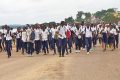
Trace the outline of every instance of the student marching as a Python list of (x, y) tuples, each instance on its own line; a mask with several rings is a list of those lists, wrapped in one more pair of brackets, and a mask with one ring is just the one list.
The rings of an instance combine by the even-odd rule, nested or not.
[(120, 26), (117, 26), (119, 25), (108, 23), (110, 24), (95, 24), (82, 22), (80, 23), (67, 23), (63, 21), (60, 22), (62, 23), (54, 24), (49, 24), (47, 25), (43, 24), (39, 24), (31, 25), (27, 24), (27, 25), (21, 28), (19, 27), (16, 32), (13, 32), (11, 28), (10, 27), (6, 25), (2, 27), (2, 31), (0, 33), (0, 52), (6, 52), (9, 59), (12, 55), (13, 50), (14, 50), (12, 46), (14, 46), (13, 43), (16, 45), (16, 51), (17, 53), (21, 53), (23, 55), (33, 56), (34, 52), (35, 53), (38, 55), (44, 53), (42, 54), (46, 55), (52, 52), (54, 56), (55, 55), (57, 54), (60, 56), (58, 57), (63, 57), (71, 53), (81, 53), (81, 50), (83, 50), (87, 53), (85, 54), (90, 54), (92, 53), (91, 50), (96, 50), (95, 48), (99, 45), (103, 48), (103, 52), (107, 51), (109, 47), (110, 48), (112, 52), (113, 51), (119, 47), (119, 40)]

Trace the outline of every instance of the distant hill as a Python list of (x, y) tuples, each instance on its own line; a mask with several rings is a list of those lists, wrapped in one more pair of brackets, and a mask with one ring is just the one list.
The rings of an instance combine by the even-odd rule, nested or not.
[[(7, 25), (10, 27), (14, 29), (18, 28), (19, 27), (24, 27), (26, 25), (14, 24), (10, 24), (12, 25)], [(0, 30), (2, 27), (1, 26), (3, 25), (0, 25)]]

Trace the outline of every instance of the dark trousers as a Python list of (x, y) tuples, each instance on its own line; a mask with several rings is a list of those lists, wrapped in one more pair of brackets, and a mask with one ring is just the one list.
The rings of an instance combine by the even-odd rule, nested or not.
[(68, 38), (70, 39), (67, 39), (67, 42), (69, 49), (72, 47), (72, 38)]
[(79, 39), (77, 36), (75, 42), (76, 50), (80, 49), (78, 50), (80, 50), (82, 46), (82, 39)]
[(92, 41), (93, 41), (93, 45), (94, 47), (97, 43), (97, 36), (95, 36), (97, 35), (93, 36)]
[(3, 38), (2, 41), (2, 45), (5, 52), (6, 50), (6, 38)]
[(59, 39), (55, 39), (56, 46), (57, 48), (58, 53), (59, 51)]
[(85, 40), (86, 44), (87, 52), (89, 52), (92, 46), (92, 38), (90, 37), (86, 37)]
[(24, 54), (25, 50), (27, 54), (27, 42), (23, 42), (22, 40), (22, 54)]
[(60, 56), (64, 56), (65, 52), (66, 42), (66, 38), (62, 39), (59, 39), (59, 54)]
[(11, 40), (6, 40), (6, 49), (8, 57), (8, 59), (11, 55)]
[(36, 54), (39, 54), (41, 47), (41, 41), (39, 40), (35, 40), (35, 48)]
[(82, 46), (84, 49), (86, 44), (85, 41), (85, 34), (83, 34), (82, 37)]
[(49, 53), (48, 48), (48, 41), (42, 41), (42, 45), (44, 53), (46, 54), (46, 50), (48, 54)]
[(0, 39), (0, 53), (2, 50), (2, 39)]
[(21, 50), (21, 46), (22, 42), (21, 44), (21, 38), (17, 38), (16, 41), (16, 51), (19, 52), (17, 51)]
[(28, 44), (28, 54), (32, 55), (34, 51), (34, 43), (30, 42), (26, 43)]

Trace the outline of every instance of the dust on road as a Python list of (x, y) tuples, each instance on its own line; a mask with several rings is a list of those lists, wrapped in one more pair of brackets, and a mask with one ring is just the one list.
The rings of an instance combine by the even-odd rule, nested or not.
[(107, 52), (102, 52), (102, 48), (98, 47), (93, 51), (92, 51), (90, 55), (86, 55), (86, 53), (85, 51), (81, 51), (81, 52), (77, 54), (73, 52), (73, 53), (68, 55), (63, 58), (59, 58), (58, 55), (55, 55), (49, 54), (45, 56), (41, 54), (40, 55), (36, 55), (36, 54), (32, 57), (28, 57), (25, 55), (21, 55), (21, 53), (17, 53), (13, 52), (14, 53), (12, 57), (13, 58), (7, 59), (6, 53), (0, 53), (0, 80), (120, 80), (120, 49), (115, 50), (117, 51), (112, 51), (108, 50)]

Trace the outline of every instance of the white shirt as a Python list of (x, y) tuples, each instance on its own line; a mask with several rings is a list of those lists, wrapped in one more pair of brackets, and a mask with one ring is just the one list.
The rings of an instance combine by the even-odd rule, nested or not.
[(97, 33), (97, 28), (96, 27), (92, 27), (91, 29), (93, 33), (94, 32), (96, 35)]
[(107, 27), (103, 28), (102, 31), (103, 33), (107, 33), (108, 30)]
[(16, 38), (20, 38), (21, 36), (21, 32), (17, 33), (19, 32), (17, 32)]
[(35, 40), (40, 40), (40, 30), (39, 29), (35, 29)]
[(85, 30), (86, 26), (81, 26), (81, 30), (83, 33), (84, 34), (85, 34)]
[(27, 34), (27, 42), (31, 41), (30, 40), (30, 36), (31, 32), (32, 32), (30, 28), (29, 28), (26, 30)]
[(85, 37), (92, 37), (92, 30), (91, 32), (90, 28), (86, 28), (85, 31), (86, 29), (85, 33)]
[(43, 30), (41, 34), (42, 38), (42, 41), (47, 41), (48, 39), (48, 35), (49, 33), (47, 29), (46, 28), (44, 32)]
[(62, 39), (66, 38), (66, 33), (65, 35), (66, 30), (65, 26), (62, 27), (61, 25), (59, 32), (59, 36), (58, 37)]
[(10, 34), (11, 34), (11, 30), (7, 35), (6, 33), (6, 40), (12, 40), (12, 38)]
[(26, 31), (23, 31), (22, 34), (22, 40), (23, 42), (27, 42), (27, 35)]
[(75, 34), (78, 36), (80, 33), (80, 29), (76, 29)]
[(102, 27), (101, 27), (100, 28), (99, 26), (98, 31), (100, 34), (103, 29)]
[(117, 35), (117, 33), (116, 29), (112, 28), (109, 32), (112, 34)]
[(3, 29), (3, 33), (5, 34), (4, 37), (6, 37), (7, 31), (6, 29)]
[(76, 28), (75, 26), (72, 26), (71, 30), (74, 32), (75, 32)]
[(56, 37), (55, 36), (55, 32), (56, 34), (57, 29), (51, 28), (52, 38)]

